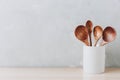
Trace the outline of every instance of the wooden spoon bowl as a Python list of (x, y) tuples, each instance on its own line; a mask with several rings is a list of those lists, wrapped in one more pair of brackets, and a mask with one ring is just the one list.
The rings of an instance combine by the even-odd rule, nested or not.
[(101, 26), (95, 26), (93, 30), (93, 34), (95, 39), (95, 43), (94, 46), (96, 46), (98, 41), (102, 36), (103, 30)]
[(103, 36), (102, 39), (104, 40), (101, 45), (104, 45), (108, 43), (113, 41), (113, 39), (114, 41), (116, 37), (116, 33), (115, 29), (110, 26), (109, 26), (105, 28), (103, 32)]
[(77, 39), (83, 42), (88, 46), (89, 46), (88, 37), (88, 32), (86, 27), (82, 25), (80, 25), (76, 27), (75, 32), (74, 32)]
[(88, 20), (86, 23), (86, 27), (88, 31), (89, 38), (90, 46), (92, 46), (92, 41), (91, 37), (92, 29), (93, 26), (92, 21)]

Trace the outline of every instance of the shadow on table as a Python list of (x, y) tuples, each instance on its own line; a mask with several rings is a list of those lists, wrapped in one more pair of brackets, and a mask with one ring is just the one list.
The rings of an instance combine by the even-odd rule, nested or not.
[(106, 68), (105, 73), (110, 73), (119, 72), (119, 68)]

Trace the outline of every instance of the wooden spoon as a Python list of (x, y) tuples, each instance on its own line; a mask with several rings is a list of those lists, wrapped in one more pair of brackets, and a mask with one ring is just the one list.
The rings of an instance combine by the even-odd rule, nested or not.
[(116, 33), (115, 29), (110, 26), (109, 26), (105, 28), (103, 32), (103, 38), (102, 36), (103, 42), (102, 41), (101, 46), (103, 46), (108, 43), (113, 41), (113, 39), (114, 41), (116, 37)]
[(101, 26), (95, 26), (93, 30), (94, 38), (95, 38), (95, 42), (94, 46), (98, 45), (97, 44), (97, 43), (102, 36), (103, 30)]
[(80, 25), (76, 27), (75, 32), (74, 32), (77, 39), (83, 42), (88, 46), (89, 46), (88, 37), (88, 32), (86, 27), (82, 25)]
[(88, 32), (89, 36), (90, 46), (92, 46), (91, 34), (92, 32), (92, 25), (93, 27), (92, 21), (88, 20), (86, 23), (86, 25)]

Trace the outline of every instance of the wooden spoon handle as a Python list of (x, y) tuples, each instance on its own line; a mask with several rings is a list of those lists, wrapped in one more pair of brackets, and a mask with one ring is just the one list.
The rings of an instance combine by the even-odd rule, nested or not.
[(91, 34), (90, 32), (89, 35), (90, 46), (92, 46)]
[(98, 41), (99, 40), (96, 40), (94, 46), (96, 46)]
[(96, 46), (101, 37), (99, 38), (95, 41), (94, 47), (95, 46)]
[(101, 41), (103, 42), (99, 45), (102, 46), (103, 46), (107, 44), (109, 42)]
[(90, 45), (87, 39), (86, 41), (85, 39), (84, 44), (85, 42), (86, 46), (89, 46)]

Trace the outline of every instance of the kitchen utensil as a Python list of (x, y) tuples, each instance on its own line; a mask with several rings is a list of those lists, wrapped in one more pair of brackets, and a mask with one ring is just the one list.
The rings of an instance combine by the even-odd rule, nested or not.
[(75, 32), (74, 32), (77, 39), (83, 42), (88, 46), (89, 46), (88, 37), (88, 32), (86, 27), (82, 25), (80, 25), (76, 27)]
[(93, 34), (95, 39), (95, 43), (94, 46), (96, 46), (99, 40), (102, 36), (103, 30), (101, 26), (95, 26), (93, 30)]
[(91, 39), (92, 27), (93, 26), (92, 21), (88, 20), (86, 23), (86, 25), (88, 32), (90, 44), (91, 47), (92, 45), (92, 39)]
[(113, 39), (114, 41), (116, 37), (116, 33), (115, 29), (110, 26), (109, 26), (104, 29), (102, 38), (103, 40), (101, 44), (101, 46), (103, 46), (108, 43), (113, 41)]

